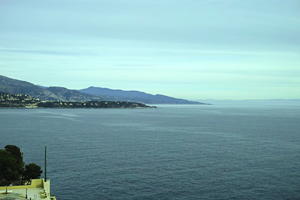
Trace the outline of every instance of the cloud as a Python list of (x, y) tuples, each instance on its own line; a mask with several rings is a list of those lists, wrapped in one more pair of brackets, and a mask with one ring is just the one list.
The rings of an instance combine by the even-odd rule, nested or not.
[[(52, 0), (47, 2), (35, 0), (9, 0), (0, 6), (0, 61), (1, 73), (43, 85), (57, 84), (71, 88), (82, 88), (89, 85), (104, 86), (112, 86), (116, 88), (136, 89), (150, 91), (152, 87), (161, 88), (161, 93), (156, 88), (157, 93), (176, 94), (188, 98), (191, 93), (195, 98), (199, 91), (210, 91), (205, 98), (220, 98), (231, 95), (235, 98), (243, 98), (246, 91), (251, 89), (253, 97), (258, 96), (296, 96), (288, 93), (300, 86), (298, 82), (300, 63), (300, 23), (299, 0), (270, 0), (266, 1), (256, 0), (209, 0), (205, 1), (193, 0), (180, 1), (168, 0), (161, 1), (145, 0), (111, 0)], [(272, 88), (282, 84), (289, 86), (294, 89), (279, 92), (270, 88), (270, 93), (262, 91), (261, 86)]]
[(78, 56), (84, 54), (81, 52), (70, 52), (54, 50), (50, 50), (32, 49), (25, 49), (7, 48), (0, 48), (0, 52), (7, 53), (25, 54), (31, 54), (35, 55), (36, 54), (47, 55), (64, 56)]

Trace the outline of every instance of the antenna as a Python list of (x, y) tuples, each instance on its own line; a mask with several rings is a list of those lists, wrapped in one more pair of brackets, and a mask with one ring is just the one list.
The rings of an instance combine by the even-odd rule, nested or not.
[(47, 180), (47, 146), (45, 146), (45, 152), (44, 165), (44, 173), (45, 183)]

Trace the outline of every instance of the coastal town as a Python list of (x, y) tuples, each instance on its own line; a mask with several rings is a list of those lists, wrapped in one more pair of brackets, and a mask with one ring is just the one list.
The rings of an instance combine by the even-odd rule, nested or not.
[(25, 94), (18, 94), (0, 93), (0, 107), (13, 108), (152, 108), (155, 106), (149, 106), (142, 103), (122, 101), (85, 101), (81, 102), (65, 101), (59, 101), (41, 100)]

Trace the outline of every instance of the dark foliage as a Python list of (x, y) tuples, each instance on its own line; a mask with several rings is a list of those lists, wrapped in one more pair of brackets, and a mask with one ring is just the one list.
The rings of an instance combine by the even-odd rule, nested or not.
[(0, 185), (8, 185), (17, 181), (20, 180), (21, 174), (19, 173), (21, 169), (17, 164), (16, 166), (17, 159), (10, 153), (4, 150), (0, 150)]
[(24, 176), (24, 180), (29, 181), (31, 180), (29, 179), (35, 179), (40, 178), (42, 172), (41, 167), (35, 164), (35, 163), (31, 163), (25, 166)]
[(25, 183), (23, 182), (25, 181), (29, 181), (30, 179), (39, 178), (42, 172), (40, 167), (36, 164), (32, 163), (28, 165), (24, 168), (23, 155), (19, 147), (18, 147), (14, 145), (7, 145), (4, 149), (0, 149), (0, 185), (3, 186), (12, 184), (16, 185)]

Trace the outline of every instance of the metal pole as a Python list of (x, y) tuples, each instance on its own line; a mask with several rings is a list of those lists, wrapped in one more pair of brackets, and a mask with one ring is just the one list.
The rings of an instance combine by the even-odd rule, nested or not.
[(45, 178), (44, 176), (45, 180), (46, 183), (47, 179), (47, 146), (45, 146), (45, 158), (44, 163), (45, 161), (44, 166), (45, 164), (44, 169), (45, 170), (44, 174)]

